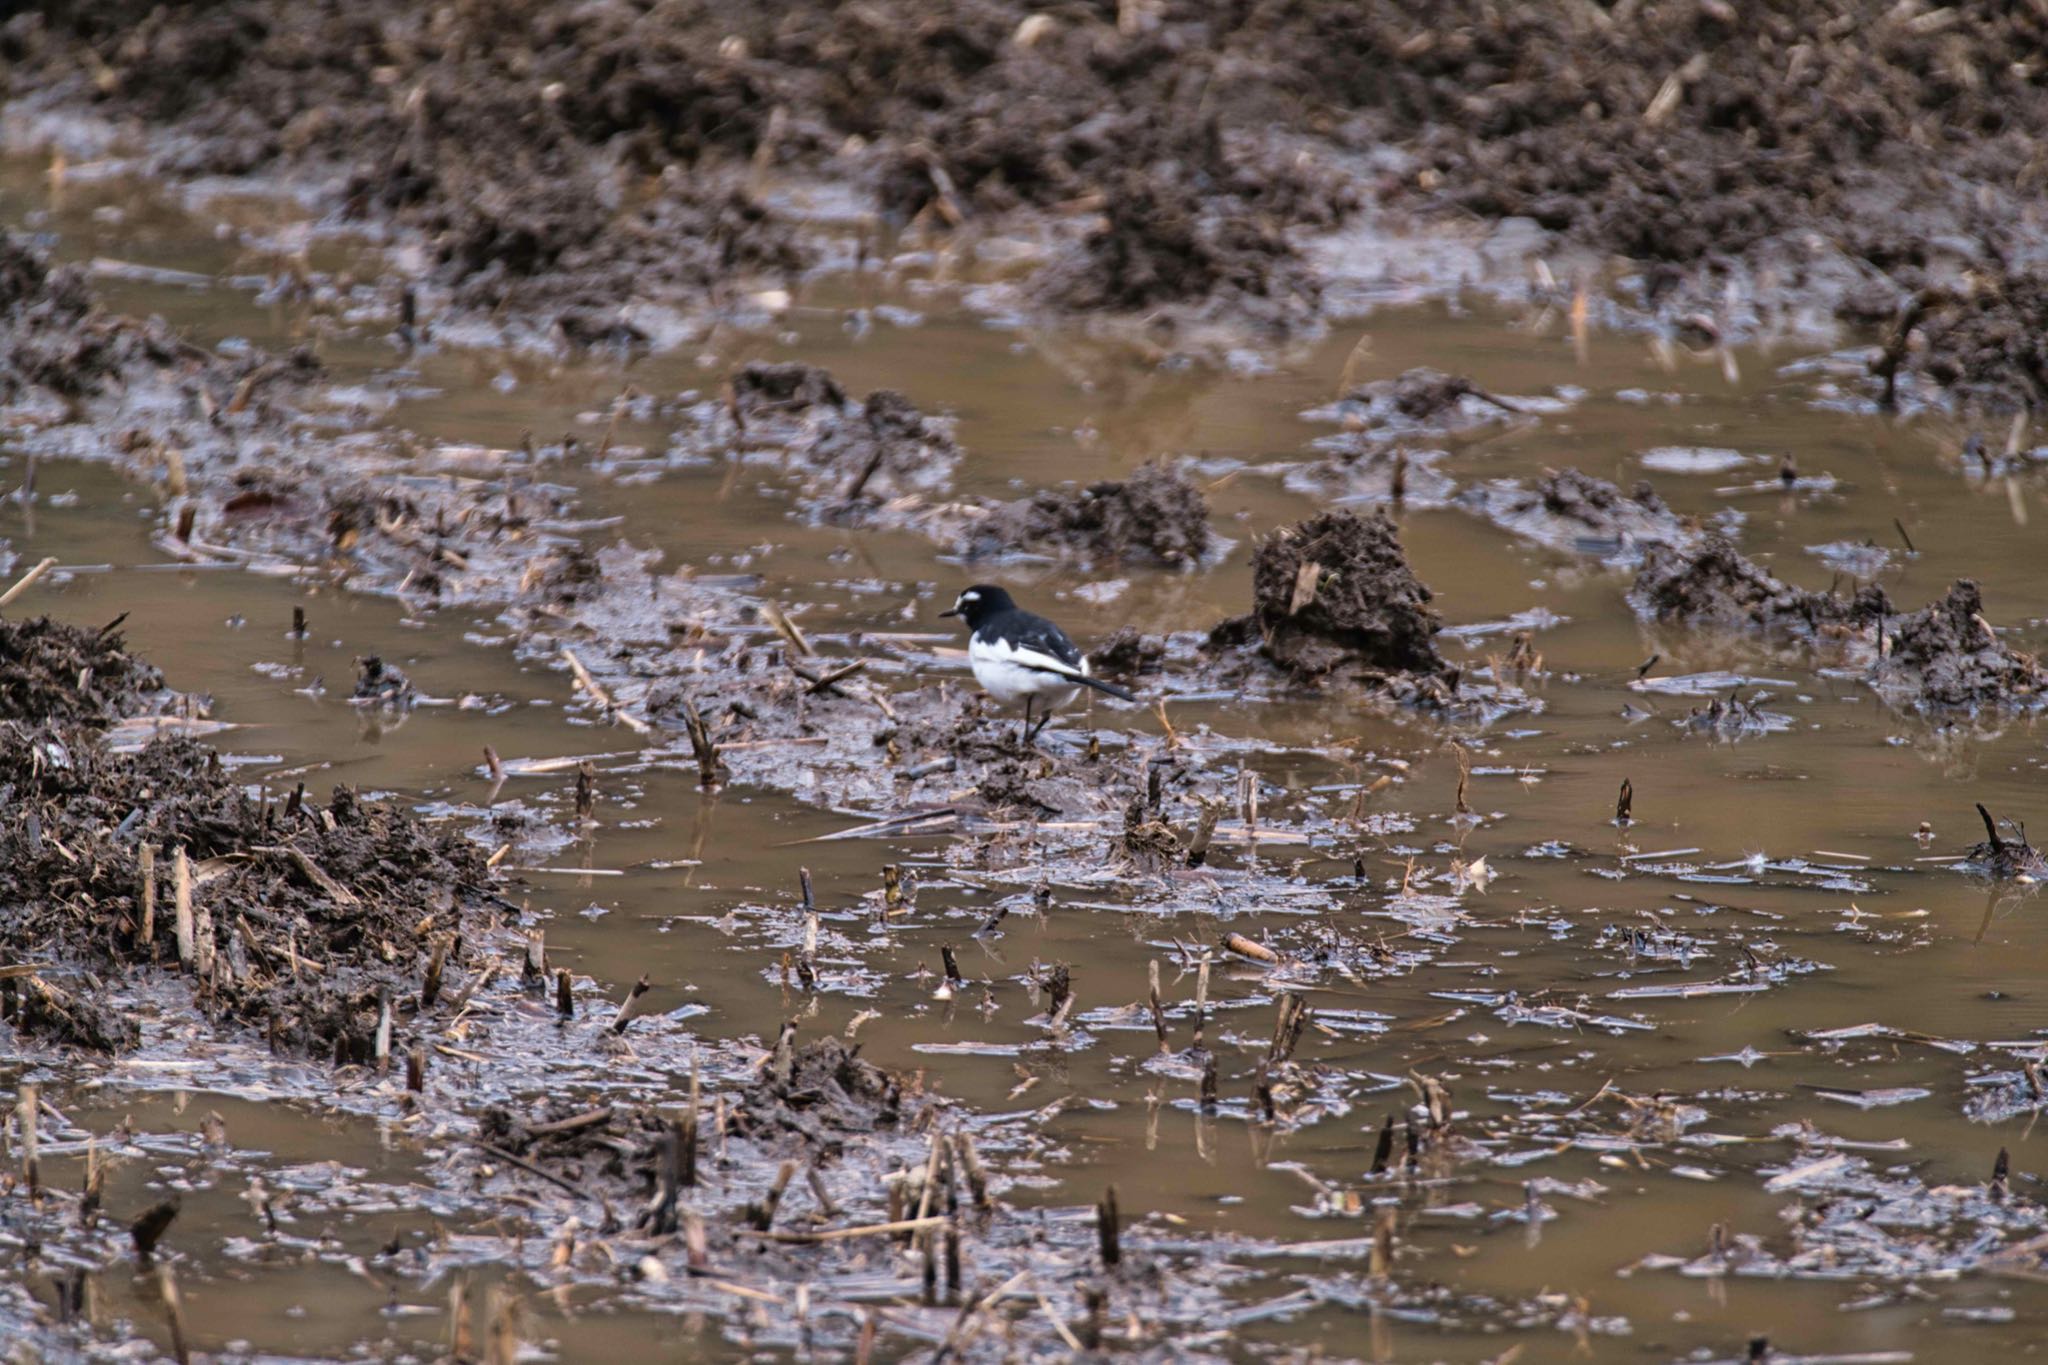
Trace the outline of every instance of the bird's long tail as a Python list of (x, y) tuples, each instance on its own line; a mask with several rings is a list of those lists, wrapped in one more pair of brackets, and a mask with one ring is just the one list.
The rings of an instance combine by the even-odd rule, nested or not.
[(1027, 663), (1023, 665), (1038, 672), (1048, 674), (1079, 685), (1085, 686), (1125, 702), (1135, 702), (1139, 700), (1134, 694), (1120, 687), (1069, 669)]
[(1132, 693), (1118, 686), (1090, 677), (1079, 675), (1073, 675), (1073, 680), (1093, 689), (1126, 702), (1135, 702), (1139, 699)]

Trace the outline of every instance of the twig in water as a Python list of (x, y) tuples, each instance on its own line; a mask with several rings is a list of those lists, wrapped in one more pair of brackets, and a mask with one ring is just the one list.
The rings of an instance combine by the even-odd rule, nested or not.
[(1114, 1270), (1120, 1262), (1120, 1223), (1115, 1185), (1107, 1187), (1104, 1199), (1096, 1206), (1099, 1249), (1104, 1267)]
[(54, 557), (46, 557), (30, 569), (0, 596), (0, 610), (10, 605), (38, 580), (60, 561)]
[(643, 974), (629, 992), (628, 996), (621, 1004), (611, 1026), (611, 1033), (622, 1034), (630, 1021), (644, 1011), (643, 999), (651, 991), (651, 981), (648, 975)]

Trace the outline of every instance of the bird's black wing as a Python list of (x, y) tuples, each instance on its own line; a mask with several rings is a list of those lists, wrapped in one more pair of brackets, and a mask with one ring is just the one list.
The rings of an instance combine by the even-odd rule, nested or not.
[(1018, 649), (1031, 651), (1048, 656), (1068, 668), (1077, 671), (1082, 667), (1083, 656), (1080, 650), (1058, 625), (1044, 618), (1028, 612), (1018, 611), (1002, 622), (1002, 634)]

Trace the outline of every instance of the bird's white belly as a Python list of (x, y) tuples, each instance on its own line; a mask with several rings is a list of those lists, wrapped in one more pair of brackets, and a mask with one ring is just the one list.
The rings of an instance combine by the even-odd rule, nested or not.
[[(969, 646), (970, 665), (977, 682), (992, 696), (1006, 706), (1018, 706), (1031, 699), (1036, 710), (1063, 706), (1072, 701), (1080, 690), (1079, 686), (1056, 673), (1017, 662), (1015, 653), (1004, 645), (985, 645), (977, 642)], [(1087, 663), (1084, 659), (1078, 670), (1085, 672)]]

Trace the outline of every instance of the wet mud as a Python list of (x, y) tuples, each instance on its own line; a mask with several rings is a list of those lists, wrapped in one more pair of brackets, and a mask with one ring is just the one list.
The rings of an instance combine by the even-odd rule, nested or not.
[[(960, 638), (835, 611), (820, 584), (662, 556), (583, 515), (564, 469), (580, 446), (436, 447), (333, 405), (311, 363), (137, 342), (170, 329), (109, 316), (30, 253), (7, 364), (17, 449), (115, 460), (153, 491), (164, 553), (397, 598), (409, 614), (469, 608), (529, 666), (556, 670), (572, 724), (605, 736), (589, 774), (609, 787), (669, 779), (733, 810), (775, 792), (888, 866), (880, 885), (816, 898), (768, 853), (714, 893), (722, 967), (779, 991), (784, 1030), (742, 1024), (602, 997), (494, 896), (480, 848), (568, 845), (546, 803), (429, 822), (400, 805), (253, 786), (188, 737), (131, 744), (193, 717), (110, 632), (5, 626), (22, 706), (78, 714), (14, 726), (0, 761), (32, 815), (0, 848), (25, 935), (4, 942), (6, 1009), (38, 1064), (108, 1048), (203, 1086), (245, 1084), (273, 1039), (292, 1093), (374, 1121), (426, 1166), (394, 1193), (305, 1176), (304, 1218), (428, 1204), (439, 1223), (357, 1248), (253, 1221), (216, 1251), (290, 1248), (412, 1300), (488, 1267), (546, 1295), (708, 1319), (733, 1350), (918, 1349), (971, 1358), (1114, 1347), (1232, 1356), (1264, 1347), (1255, 1325), (1346, 1311), (1419, 1328), (1404, 1352), (1497, 1356), (1501, 1332), (1618, 1337), (1658, 1317), (1655, 1296), (1609, 1311), (1611, 1188), (1718, 1182), (1742, 1227), (1651, 1230), (1667, 1252), (1630, 1270), (1835, 1281), (1846, 1265), (1913, 1301), (2038, 1268), (2030, 1182), (1939, 1126), (2024, 1120), (2042, 1107), (2038, 1052), (1937, 916), (1951, 908), (1903, 828), (1813, 850), (1690, 801), (1697, 775), (1753, 781), (1754, 806), (1799, 768), (1709, 743), (1830, 725), (1856, 753), (1919, 742), (1805, 694), (1827, 690), (1727, 672), (1611, 683), (1578, 670), (1613, 640), (1540, 634), (1617, 583), (1595, 574), (1492, 606), (1508, 619), (1448, 631), (1386, 517), (1329, 513), (1254, 544), (1251, 611), (1210, 640), (1185, 626), (1223, 575), (1136, 576), (1146, 606), (1086, 643), (1145, 709), (1090, 699), (1027, 746), (966, 679)], [(907, 529), (945, 553), (1181, 568), (1220, 560), (1225, 495), (1172, 462), (1001, 503), (956, 494), (966, 452), (948, 423), (884, 388), (862, 399), (811, 365), (750, 365), (720, 394), (634, 408), (674, 423), (676, 468), (753, 464), (795, 504), (792, 536)], [(1905, 617), (1876, 589), (1814, 593), (1784, 583), (1654, 495), (1569, 472), (1472, 487), (1468, 507), (1532, 543), (1640, 568), (1632, 601), (1656, 625), (1732, 633), (1738, 659), (1796, 645), (1930, 715), (2031, 708), (2040, 668), (1990, 626), (1970, 584)], [(1217, 213), (1254, 191), (1203, 187), (1118, 227), (1081, 168), (1046, 168), (1077, 201), (1039, 200), (957, 167), (949, 144), (888, 162), (915, 228), (1056, 210), (1148, 300), (1257, 296), (1303, 316), (1291, 264), (1235, 276)], [(1414, 371), (1336, 404), (1362, 501), (1428, 503), (1429, 451), (1520, 427), (1543, 407)], [(541, 281), (515, 274), (517, 231), (471, 248), (453, 219), (436, 282), (586, 339), (637, 347), (645, 335), (594, 277), (611, 227), (534, 228)], [(982, 23), (998, 56), (967, 49), (948, 82), (1089, 36), (1092, 62), (1138, 36), (1166, 71), (1185, 18), (1136, 9), (1137, 36), (1065, 13), (1020, 33), (999, 10), (919, 23), (919, 50)], [(1969, 1022), (1948, 1035), (1805, 1020), (1869, 1000), (1870, 961), (1896, 958)], [(1200, 1191), (1168, 1213), (1092, 1205), (1093, 1151), (1158, 1143)], [(816, 31), (792, 26), (664, 59), (766, 81), (798, 38), (835, 58), (888, 39), (855, 14)], [(919, 1024), (871, 1044), (1004, 1059), (975, 1103), (949, 1102), (930, 1075), (872, 1064), (855, 1040), (869, 1003)], [(1989, 881), (1986, 927), (2042, 872), (2022, 828), (1997, 826), (1959, 862)], [(61, 1201), (21, 1226), (125, 1284), (128, 1227), (160, 1190), (89, 1240)], [(1472, 722), (1542, 705), (1509, 682), (1601, 703), (1550, 747)], [(1573, 1292), (1486, 1289), (1465, 1264), (1517, 1277), (1542, 1237), (1602, 1251), (1558, 1272)], [(359, 660), (365, 716), (423, 703), (401, 643)], [(404, 99), (415, 147), (453, 166), (432, 80)], [(808, 106), (790, 103), (763, 172), (803, 168)], [(1825, 1117), (1921, 1104), (1912, 1144)], [(459, 11), (398, 32), (468, 43), (449, 71), (490, 55)], [(176, 848), (193, 881), (192, 963), (178, 963)], [(577, 479), (647, 473), (663, 461), (599, 450)], [(1289, 729), (1282, 710), (1321, 689), (1347, 708)], [(157, 1157), (156, 1184), (192, 1176), (131, 1132), (106, 1148)], [(518, 1333), (453, 1302), (446, 1335)], [(1862, 813), (1789, 823), (1819, 841), (1864, 828)], [(730, 154), (704, 129), (705, 184), (648, 193), (706, 194)], [(192, 80), (175, 13), (146, 29)], [(158, 917), (142, 933), (143, 846), (155, 848)], [(1666, 695), (1700, 699), (1689, 714), (1604, 709)], [(221, 1171), (275, 1172), (209, 1135)], [(227, 36), (270, 62), (282, 25)], [(1832, 806), (1897, 776), (1872, 760)], [(1212, 1178), (1221, 1132), (1253, 1160)], [(668, 157), (614, 128), (606, 155)], [(1056, 571), (1030, 605), (1075, 609)], [(576, 25), (656, 22), (596, 5)], [(1552, 566), (1518, 554), (1499, 563), (1520, 582)], [(1124, 945), (1164, 979), (1130, 987)], [(922, 617), (925, 586), (885, 583)], [(69, 1160), (94, 1139), (57, 1124)], [(1968, 799), (1925, 788), (1934, 817)], [(1449, 662), (1494, 634), (1499, 655)], [(106, 344), (63, 352), (64, 327)], [(567, 80), (554, 106), (591, 114)], [(429, 45), (383, 55), (402, 74)], [(1636, 764), (1617, 807), (1608, 772)]]
[[(1231, 12), (1046, 10), (997, 0), (938, 15), (895, 4), (849, 14), (816, 5), (768, 16), (716, 5), (689, 11), (529, 3), (490, 17), (383, 3), (341, 11), (235, 0), (195, 8), (53, 7), (17, 14), (0, 34), (10, 98), (28, 122), (86, 114), (147, 134), (148, 163), (160, 175), (262, 176), (296, 183), (325, 211), (410, 240), (420, 263), (380, 289), (392, 310), (407, 275), (441, 290), (441, 308), (519, 317), (572, 344), (644, 344), (634, 305), (652, 295), (740, 304), (750, 282), (791, 281), (836, 249), (779, 208), (772, 187), (786, 177), (850, 187), (886, 227), (975, 239), (1004, 231), (1051, 241), (1027, 292), (1066, 311), (1207, 315), (1262, 329), (1315, 325), (1323, 285), (1300, 243), (1357, 216), (1530, 222), (1570, 243), (1637, 261), (1624, 301), (1716, 337), (1806, 301), (1881, 326), (1915, 298), (2034, 255), (2032, 244), (2005, 240), (2048, 112), (2048, 88), (2012, 56), (2043, 41), (2039, 15), (1987, 6), (1908, 13), (1871, 1), (1841, 15), (1786, 5), (1654, 3), (1589, 20), (1536, 7), (1256, 4)], [(1927, 377), (2008, 404), (2032, 386), (2025, 357), (1966, 327), (1928, 329)]]
[[(115, 722), (137, 716), (161, 689), (161, 674), (123, 652), (118, 631), (85, 632), (39, 620), (4, 627), (10, 647), (0, 659), (0, 696), (20, 706), (0, 734), (0, 782), (17, 817), (0, 837), (0, 890), (12, 907), (0, 947), (15, 973), (2, 981), (7, 1017), (24, 1032), (107, 1052), (133, 1046), (139, 1035), (123, 1009), (90, 981), (95, 972), (168, 971), (191, 975), (202, 1011), (261, 1030), (272, 1047), (357, 1063), (389, 1058), (405, 1045), (408, 1017), (433, 1005), (444, 971), (459, 970), (501, 913), (479, 848), (452, 831), (428, 827), (409, 811), (337, 787), (329, 801), (308, 800), (303, 783), (289, 794), (254, 798), (205, 745), (177, 734), (177, 716), (159, 720), (171, 732), (131, 752), (113, 752), (104, 733)], [(83, 657), (97, 660), (65, 675), (50, 670)]]

